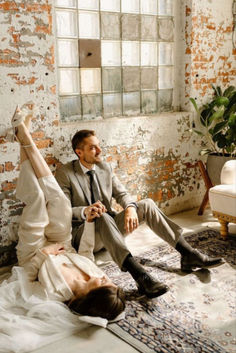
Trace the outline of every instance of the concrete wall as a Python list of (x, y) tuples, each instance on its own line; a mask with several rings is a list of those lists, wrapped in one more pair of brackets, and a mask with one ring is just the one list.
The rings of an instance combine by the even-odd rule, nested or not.
[[(52, 1), (17, 1), (1, 1), (0, 6), (0, 128), (0, 177), (1, 191), (0, 198), (1, 204), (0, 227), (0, 264), (9, 263), (14, 255), (11, 246), (17, 239), (16, 230), (22, 208), (21, 204), (15, 197), (15, 187), (19, 170), (18, 163), (18, 143), (8, 143), (5, 138), (5, 131), (17, 103), (21, 105), (28, 100), (32, 100), (39, 106), (40, 114), (33, 122), (33, 138), (53, 170), (58, 165), (74, 158), (69, 141), (75, 130), (82, 128), (91, 128), (96, 130), (104, 150), (105, 159), (113, 164), (118, 176), (127, 186), (130, 192), (139, 198), (152, 197), (167, 214), (198, 206), (205, 190), (195, 163), (198, 158), (199, 142), (188, 132), (192, 122), (192, 114), (184, 112), (162, 114), (151, 117), (116, 118), (99, 121), (60, 124), (57, 96), (53, 10)], [(179, 99), (182, 110), (190, 111), (188, 100), (190, 96), (198, 98), (200, 102), (206, 100), (210, 94), (208, 89), (211, 82), (226, 86), (234, 81), (235, 73), (235, 53), (232, 48), (232, 27), (231, 0), (225, 1), (223, 6), (221, 0), (210, 1), (200, 0), (176, 0), (181, 9), (177, 20), (179, 28), (176, 41), (178, 68), (176, 76), (178, 83), (178, 91), (175, 95), (175, 101)]]

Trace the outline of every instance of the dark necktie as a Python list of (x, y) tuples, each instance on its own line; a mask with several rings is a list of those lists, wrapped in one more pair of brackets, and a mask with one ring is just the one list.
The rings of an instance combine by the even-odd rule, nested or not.
[(99, 200), (101, 201), (101, 198), (97, 183), (94, 176), (95, 174), (95, 170), (91, 170), (86, 173), (89, 175), (90, 179), (90, 183), (91, 197), (92, 204)]

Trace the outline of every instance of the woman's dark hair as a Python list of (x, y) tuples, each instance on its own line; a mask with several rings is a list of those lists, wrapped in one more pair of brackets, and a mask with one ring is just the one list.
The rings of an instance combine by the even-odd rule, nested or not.
[(125, 307), (125, 303), (124, 294), (122, 290), (118, 287), (110, 286), (103, 286), (90, 291), (87, 295), (77, 298), (68, 305), (71, 310), (79, 314), (84, 315), (106, 318), (106, 319), (111, 320), (115, 319), (120, 313), (124, 311)]
[(95, 136), (95, 131), (91, 130), (80, 130), (76, 132), (72, 139), (72, 147), (75, 153), (76, 148), (81, 148), (83, 147), (83, 143), (84, 139), (91, 136)]

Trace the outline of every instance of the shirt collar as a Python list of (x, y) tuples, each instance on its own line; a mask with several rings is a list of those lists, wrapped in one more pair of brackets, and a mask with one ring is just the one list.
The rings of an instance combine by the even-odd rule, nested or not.
[(95, 165), (93, 165), (93, 168), (89, 169), (87, 168), (83, 165), (82, 164), (79, 160), (79, 162), (80, 166), (84, 174), (85, 174), (90, 170), (95, 170)]

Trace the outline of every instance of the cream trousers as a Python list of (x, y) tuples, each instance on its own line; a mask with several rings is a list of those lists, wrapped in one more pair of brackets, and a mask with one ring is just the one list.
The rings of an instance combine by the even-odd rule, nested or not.
[(19, 265), (22, 266), (32, 259), (37, 250), (51, 243), (63, 243), (66, 250), (71, 249), (71, 226), (72, 212), (70, 202), (60, 188), (53, 175), (48, 176), (37, 179), (29, 160), (27, 160), (22, 163), (19, 177), (17, 182), (16, 195), (25, 205), (21, 216), (18, 234), (19, 240), (17, 247), (17, 254)]

